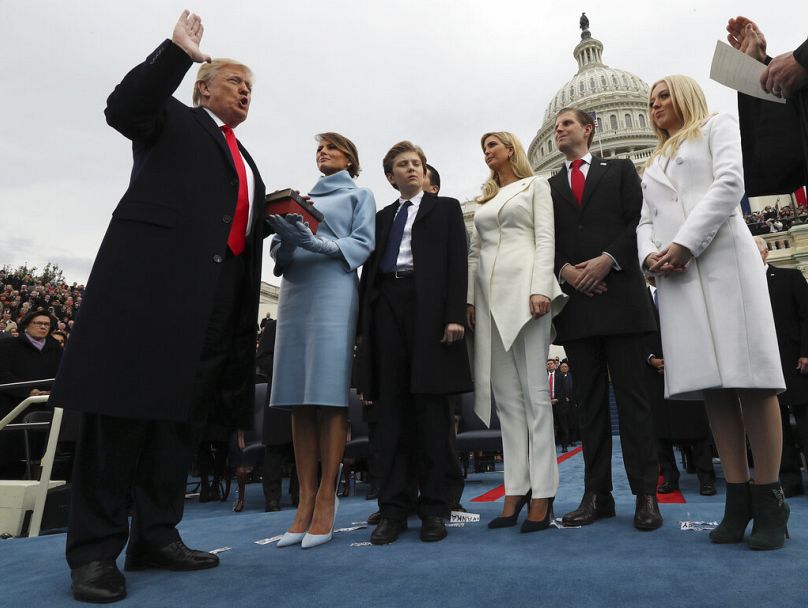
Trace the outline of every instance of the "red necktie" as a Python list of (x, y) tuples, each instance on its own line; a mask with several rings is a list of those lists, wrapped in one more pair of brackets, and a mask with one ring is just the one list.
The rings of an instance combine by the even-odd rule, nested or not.
[(237, 143), (233, 130), (229, 125), (224, 125), (220, 128), (224, 134), (237, 171), (239, 182), (238, 196), (235, 210), (227, 243), (234, 255), (240, 255), (246, 247), (246, 239), (245, 235), (247, 227), (249, 206), (246, 170)]
[(549, 382), (550, 396), (551, 399), (554, 398), (554, 385), (553, 387), (554, 381), (553, 383), (554, 378), (554, 374), (551, 372), (548, 373), (549, 378)]
[(571, 163), (571, 187), (573, 195), (580, 207), (582, 200), (585, 182), (585, 178), (583, 173), (580, 168), (584, 163), (585, 161), (581, 159), (577, 159)]

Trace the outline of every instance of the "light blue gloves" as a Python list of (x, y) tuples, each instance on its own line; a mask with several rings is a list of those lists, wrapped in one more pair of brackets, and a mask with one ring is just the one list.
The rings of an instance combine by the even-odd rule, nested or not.
[(335, 257), (340, 251), (335, 241), (316, 236), (310, 229), (307, 223), (303, 223), (303, 217), (298, 214), (288, 214), (284, 217), (277, 215), (271, 215), (266, 219), (275, 231), (281, 242), (281, 250), (285, 253), (289, 253), (298, 246), (311, 252)]

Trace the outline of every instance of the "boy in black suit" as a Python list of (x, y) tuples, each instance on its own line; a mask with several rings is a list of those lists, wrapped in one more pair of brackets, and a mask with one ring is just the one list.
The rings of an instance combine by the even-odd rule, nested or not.
[(423, 150), (404, 140), (393, 146), (382, 161), (386, 177), (401, 197), (376, 215), (376, 249), (365, 265), (360, 285), (359, 356), (359, 391), (365, 401), (375, 402), (377, 421), (373, 445), (374, 474), (378, 486), (381, 520), (370, 539), (375, 544), (393, 543), (407, 526), (406, 518), (411, 503), (407, 471), (414, 471), (420, 494), (416, 511), (422, 521), (420, 538), (425, 542), (442, 540), (447, 534), (442, 518), (447, 511), (446, 462), (451, 414), (446, 395), (472, 390), (468, 360), (463, 339), (467, 274), (466, 234), (459, 201), (422, 192), (426, 160)]

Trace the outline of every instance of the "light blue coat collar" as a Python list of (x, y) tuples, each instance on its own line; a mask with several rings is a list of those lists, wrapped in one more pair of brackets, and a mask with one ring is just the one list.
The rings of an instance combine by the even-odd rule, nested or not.
[(346, 169), (330, 175), (321, 177), (309, 193), (312, 196), (322, 196), (341, 189), (352, 189), (358, 188)]

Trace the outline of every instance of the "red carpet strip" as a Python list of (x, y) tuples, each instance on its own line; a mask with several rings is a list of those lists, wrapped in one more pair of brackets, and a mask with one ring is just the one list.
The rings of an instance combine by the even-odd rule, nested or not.
[[(504, 485), (499, 485), (491, 490), (475, 498), (471, 499), (471, 502), (492, 502), (501, 499), (505, 494), (505, 490)], [(559, 464), (576, 455), (582, 451), (582, 447), (579, 446), (557, 457), (557, 462)]]
[[(678, 489), (670, 493), (663, 494), (657, 493), (657, 497), (658, 503), (679, 504), (683, 504), (687, 502), (679, 489)], [(662, 484), (664, 480), (661, 475), (658, 480), (658, 486)]]

